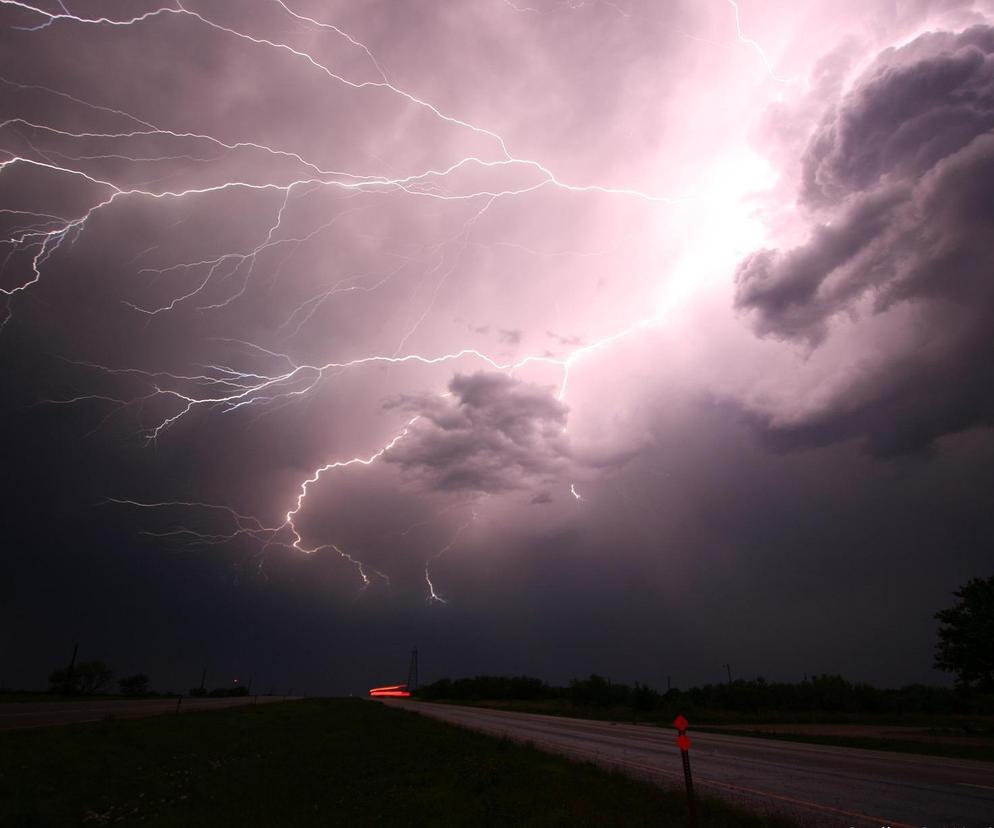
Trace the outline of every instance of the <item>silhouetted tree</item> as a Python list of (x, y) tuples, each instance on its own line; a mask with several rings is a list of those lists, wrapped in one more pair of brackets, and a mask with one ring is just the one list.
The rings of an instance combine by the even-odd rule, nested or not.
[(76, 667), (76, 680), (81, 694), (94, 694), (108, 689), (113, 678), (113, 671), (103, 661), (96, 660), (79, 663)]
[(85, 695), (97, 693), (108, 688), (113, 677), (113, 671), (103, 662), (98, 660), (81, 662), (75, 665), (71, 672), (67, 667), (52, 672), (49, 677), (52, 692), (67, 693), (71, 695)]
[(630, 692), (630, 688), (622, 684), (614, 684), (608, 679), (597, 674), (591, 674), (586, 680), (572, 680), (569, 686), (569, 697), (574, 704), (607, 707), (614, 705), (621, 706), (627, 703)]
[(136, 674), (134, 675), (120, 679), (118, 683), (120, 690), (123, 695), (134, 696), (142, 696), (148, 694), (149, 684), (149, 678), (147, 674)]
[(49, 676), (49, 681), (50, 685), (49, 692), (54, 693), (64, 693), (69, 694), (73, 692), (68, 668), (61, 668), (51, 672)]
[(642, 685), (636, 682), (630, 693), (630, 701), (633, 711), (638, 712), (644, 712), (652, 710), (658, 703), (660, 697), (658, 693), (650, 687), (646, 685)]
[(954, 606), (936, 613), (934, 617), (940, 622), (935, 663), (935, 668), (956, 674), (959, 685), (987, 692), (994, 691), (994, 575), (986, 579), (973, 578), (953, 594), (960, 599)]

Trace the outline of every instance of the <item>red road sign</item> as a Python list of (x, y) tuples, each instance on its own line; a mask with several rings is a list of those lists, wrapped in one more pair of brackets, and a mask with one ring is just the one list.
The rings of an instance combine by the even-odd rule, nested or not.
[(683, 715), (679, 715), (674, 719), (674, 724), (678, 732), (677, 744), (679, 748), (683, 767), (688, 800), (688, 815), (690, 828), (697, 828), (696, 811), (689, 756), (690, 740), (686, 733), (689, 723)]

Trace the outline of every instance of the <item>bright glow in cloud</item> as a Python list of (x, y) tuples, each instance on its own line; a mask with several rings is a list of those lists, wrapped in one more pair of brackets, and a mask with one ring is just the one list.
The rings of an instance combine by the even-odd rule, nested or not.
[[(332, 552), (353, 570), (360, 588), (388, 586), (403, 554), (418, 561), (418, 585), (430, 604), (446, 603), (431, 566), (455, 546), (487, 534), (487, 517), (521, 506), (522, 524), (584, 519), (597, 503), (599, 481), (626, 468), (649, 438), (629, 433), (668, 356), (653, 351), (668, 334), (690, 351), (743, 334), (743, 322), (732, 318), (736, 268), (755, 252), (781, 246), (809, 217), (791, 206), (820, 144), (810, 139), (833, 118), (834, 97), (885, 48), (922, 29), (925, 13), (898, 19), (881, 9), (804, 7), (789, 16), (731, 1), (684, 9), (653, 4), (513, 4), (479, 1), (456, 11), (382, 21), (358, 7), (331, 12), (275, 0), (224, 9), (207, 4), (141, 5), (121, 16), (0, 0), (0, 19), (15, 54), (2, 63), (10, 107), (0, 112), (3, 267), (0, 278), (5, 333), (31, 342), (39, 329), (75, 374), (50, 394), (48, 403), (99, 410), (95, 430), (129, 427), (153, 450), (209, 454), (197, 441), (218, 425), (260, 457), (258, 496), (235, 473), (208, 492), (119, 493), (109, 502), (172, 522), (148, 533), (201, 545), (246, 543), (262, 553)], [(347, 525), (351, 479), (368, 472), (378, 486), (425, 506), (427, 531), (392, 561), (368, 531), (350, 545), (320, 517), (332, 510)], [(757, 253), (739, 304), (770, 322), (761, 332), (795, 335), (775, 288), (795, 272)], [(49, 72), (30, 61), (39, 50), (52, 56), (106, 55), (106, 64), (68, 72), (53, 56)], [(849, 188), (864, 168), (829, 159), (810, 177)], [(87, 310), (102, 326), (75, 329), (73, 286), (91, 279)], [(726, 308), (708, 332), (694, 329), (709, 302)], [(815, 237), (834, 239), (833, 223), (853, 218), (835, 207)], [(353, 505), (389, 525), (371, 498)], [(965, 44), (953, 68), (979, 60)], [(839, 46), (858, 36), (844, 66)], [(842, 297), (831, 312), (855, 311)], [(864, 37), (868, 14), (880, 24)], [(849, 99), (839, 112), (860, 114)]]
[(692, 221), (680, 222), (681, 250), (661, 275), (661, 283), (655, 302), (656, 311), (661, 314), (693, 299), (698, 293), (727, 285), (728, 274), (743, 256), (767, 243), (767, 229), (759, 213), (758, 197), (768, 191), (777, 183), (777, 173), (769, 161), (748, 148), (736, 147), (714, 161), (702, 182), (702, 189), (710, 194), (707, 209), (695, 212)]

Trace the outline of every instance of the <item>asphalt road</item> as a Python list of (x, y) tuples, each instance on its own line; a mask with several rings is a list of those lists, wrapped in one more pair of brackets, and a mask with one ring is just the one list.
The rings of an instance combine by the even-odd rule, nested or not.
[[(702, 793), (721, 796), (751, 809), (793, 817), (806, 826), (890, 826), (894, 828), (969, 828), (994, 826), (994, 763), (805, 744), (756, 738), (695, 733), (691, 724), (691, 761), (695, 788)], [(402, 700), (384, 702), (480, 731), (501, 735), (545, 749), (668, 784), (683, 786), (682, 767), (674, 730)]]
[(99, 721), (109, 718), (134, 718), (171, 713), (218, 709), (256, 703), (261, 704), (290, 700), (291, 697), (267, 696), (207, 699), (183, 698), (178, 707), (176, 699), (124, 700), (110, 700), (67, 702), (40, 702), (6, 703), (0, 704), (0, 731)]

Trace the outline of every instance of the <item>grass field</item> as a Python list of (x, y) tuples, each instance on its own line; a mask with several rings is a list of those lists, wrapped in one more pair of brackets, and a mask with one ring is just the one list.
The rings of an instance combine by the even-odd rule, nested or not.
[[(312, 700), (304, 701), (0, 734), (0, 826), (126, 825), (169, 826), (685, 826), (684, 796), (525, 747), (460, 729), (418, 715), (359, 700)], [(701, 828), (770, 825), (767, 821), (712, 801), (700, 802)]]
[[(732, 735), (786, 740), (808, 743), (970, 759), (994, 762), (994, 720), (990, 717), (968, 716), (932, 716), (878, 717), (815, 713), (809, 716), (777, 715), (774, 710), (755, 715), (744, 715), (731, 711), (698, 711), (690, 716), (691, 728)], [(441, 703), (599, 720), (651, 724), (672, 728), (672, 716), (668, 714), (633, 714), (632, 709), (575, 705), (555, 700), (520, 701), (516, 700), (479, 701), (463, 700), (434, 700)], [(799, 722), (871, 725), (905, 725), (919, 727), (923, 730), (921, 739), (876, 737), (866, 738), (820, 734), (789, 734), (762, 731), (762, 724), (793, 723)], [(959, 743), (945, 744), (929, 737), (935, 735), (954, 736)], [(754, 727), (731, 729), (729, 725), (749, 725)]]

